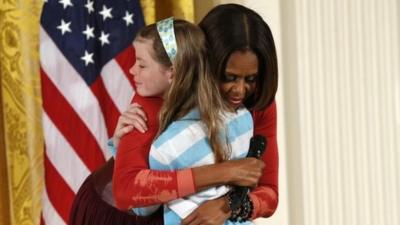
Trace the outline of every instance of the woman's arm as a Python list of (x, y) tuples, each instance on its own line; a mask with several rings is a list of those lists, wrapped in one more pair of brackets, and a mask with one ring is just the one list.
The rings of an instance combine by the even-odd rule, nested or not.
[(121, 138), (115, 160), (113, 184), (113, 194), (115, 199), (116, 205), (119, 209), (126, 210), (133, 208), (163, 203), (191, 194), (208, 187), (224, 184), (232, 184), (244, 186), (255, 186), (261, 174), (264, 164), (261, 160), (251, 159), (234, 160), (218, 164), (176, 171), (162, 171), (150, 170), (148, 164), (148, 157), (151, 144), (157, 132), (158, 126), (158, 113), (161, 103), (160, 99), (144, 98), (137, 95), (133, 101), (141, 104), (147, 115), (148, 128), (146, 133), (141, 133), (136, 129)]
[(279, 162), (277, 142), (277, 117), (276, 102), (274, 101), (271, 105), (264, 110), (253, 113), (254, 124), (255, 124), (254, 134), (258, 134), (267, 137), (267, 148), (262, 158), (265, 164), (264, 170), (257, 187), (250, 192), (250, 197), (253, 203), (254, 208), (252, 218), (263, 217), (270, 217), (275, 211), (278, 204), (278, 172)]
[(263, 166), (263, 162), (255, 159), (248, 159), (228, 161), (223, 163), (176, 171), (158, 171), (148, 169), (148, 150), (142, 147), (149, 147), (152, 141), (152, 137), (144, 137), (140, 139), (136, 138), (144, 135), (134, 131), (121, 140), (119, 149), (116, 156), (115, 160), (113, 184), (113, 191), (117, 207), (124, 210), (136, 207), (140, 207), (163, 203), (192, 194), (208, 187), (231, 183), (244, 186), (254, 186), (257, 182), (261, 174)]
[[(117, 147), (118, 150), (115, 159), (113, 182), (113, 193), (117, 207), (123, 210), (161, 203), (163, 198), (177, 198), (179, 192), (193, 192), (194, 185), (188, 182), (182, 184), (188, 187), (182, 186), (178, 190), (178, 183), (180, 183), (182, 176), (188, 178), (183, 180), (192, 180), (190, 170), (178, 172), (172, 172), (152, 171), (148, 169), (148, 157), (151, 144), (158, 130), (158, 114), (163, 101), (158, 98), (145, 98), (135, 94), (133, 101), (141, 105), (147, 115), (148, 129), (146, 133), (141, 133), (136, 129), (122, 137)], [(117, 126), (115, 133), (118, 133), (118, 129), (124, 129)], [(119, 140), (114, 139), (114, 143)], [(162, 194), (159, 190), (164, 190)], [(154, 189), (154, 185), (158, 190)]]

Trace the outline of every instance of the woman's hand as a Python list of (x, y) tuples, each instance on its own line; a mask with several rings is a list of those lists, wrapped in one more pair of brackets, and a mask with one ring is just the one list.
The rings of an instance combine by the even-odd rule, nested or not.
[(135, 103), (132, 103), (125, 112), (122, 113), (118, 120), (117, 125), (114, 132), (113, 139), (114, 146), (117, 147), (121, 138), (126, 134), (130, 132), (135, 128), (140, 132), (143, 133), (147, 131), (147, 123), (146, 125), (147, 118), (145, 113), (139, 104)]
[(211, 200), (205, 202), (196, 209), (188, 216), (182, 221), (181, 225), (219, 225), (223, 224), (229, 218), (231, 213), (229, 207), (228, 203), (225, 196), (224, 196), (217, 199)]

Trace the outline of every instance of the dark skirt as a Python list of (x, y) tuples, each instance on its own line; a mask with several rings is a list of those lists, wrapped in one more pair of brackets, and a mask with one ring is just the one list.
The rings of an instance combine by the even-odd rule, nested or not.
[(145, 217), (140, 217), (133, 214), (121, 211), (114, 207), (111, 189), (111, 183), (114, 161), (110, 159), (106, 164), (87, 177), (83, 184), (81, 186), (73, 202), (68, 223), (70, 225), (150, 225), (162, 225), (163, 223), (162, 209), (159, 210), (151, 216)]

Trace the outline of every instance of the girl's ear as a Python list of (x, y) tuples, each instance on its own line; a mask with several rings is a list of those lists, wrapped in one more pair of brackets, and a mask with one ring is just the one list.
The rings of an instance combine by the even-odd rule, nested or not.
[(171, 66), (168, 70), (167, 68), (166, 74), (168, 81), (171, 85), (172, 81), (172, 80), (175, 72), (173, 66)]

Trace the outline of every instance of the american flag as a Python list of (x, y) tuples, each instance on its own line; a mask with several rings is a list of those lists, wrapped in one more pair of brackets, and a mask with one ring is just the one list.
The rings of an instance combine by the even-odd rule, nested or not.
[(42, 223), (49, 225), (67, 224), (70, 210), (73, 199), (84, 179), (111, 155), (106, 150), (107, 139), (112, 136), (118, 117), (127, 107), (134, 93), (132, 82), (128, 71), (133, 62), (134, 50), (131, 45), (135, 34), (144, 24), (143, 16), (138, 0), (47, 0), (44, 4), (41, 18), (40, 37), (40, 50), (41, 78), (43, 105), (43, 121), (45, 144), (44, 164), (45, 168), (45, 187), (43, 198)]

